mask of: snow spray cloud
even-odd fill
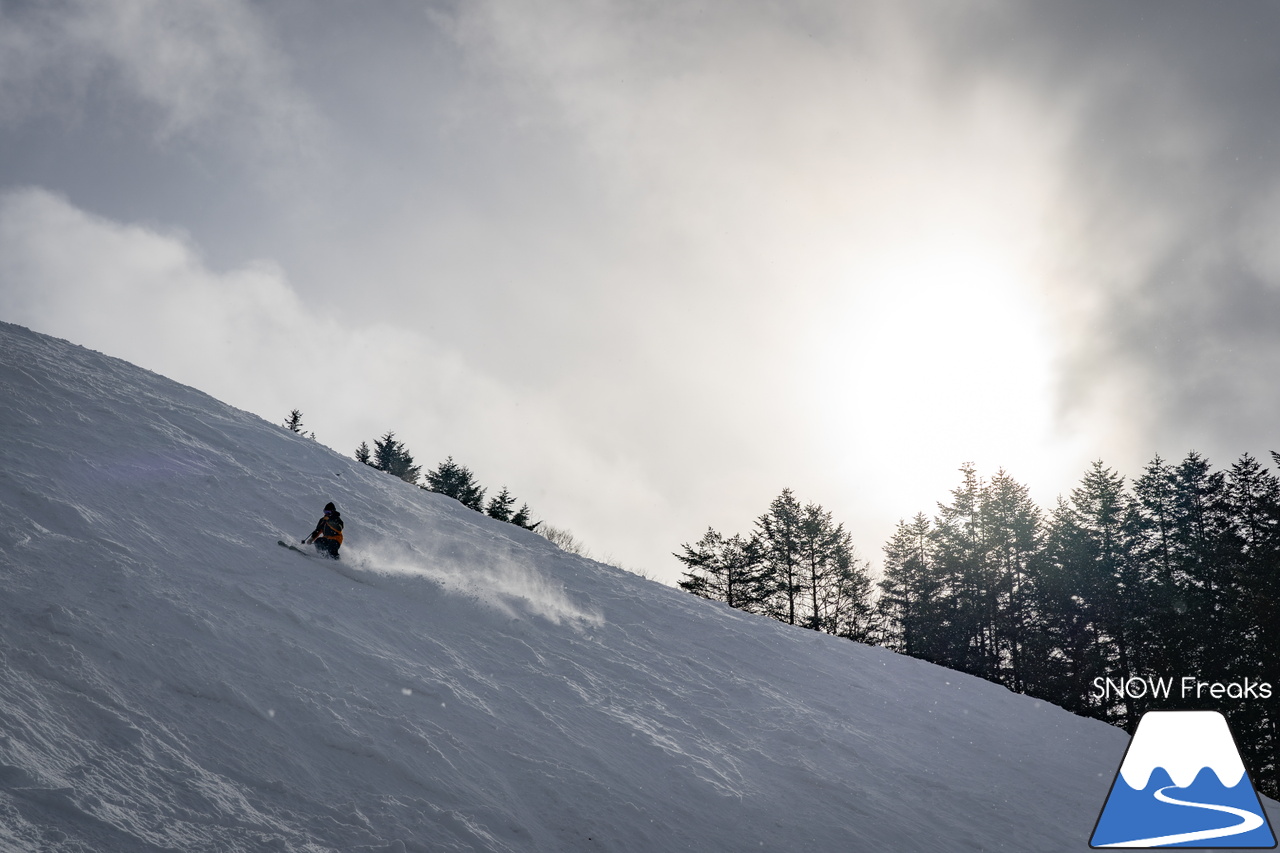
[[[567,595],[562,585],[551,581],[523,560],[500,556],[492,551],[470,555],[456,549],[452,552],[421,554],[411,547],[380,543],[352,550],[348,559],[365,570],[386,576],[415,577],[432,581],[448,592],[475,600],[510,618],[532,615],[557,624],[567,623],[575,627],[603,625],[601,613],[576,605]]]

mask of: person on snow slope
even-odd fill
[[[338,560],[338,552],[343,540],[343,522],[334,504],[330,502],[324,507],[324,515],[317,524],[315,529],[307,539],[303,540],[303,544],[314,543],[320,556]]]

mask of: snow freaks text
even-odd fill
[[[1266,700],[1273,696],[1272,684],[1256,681],[1247,677],[1241,680],[1226,682],[1208,682],[1193,676],[1173,677],[1160,677],[1148,675],[1123,678],[1098,677],[1093,680],[1093,695],[1099,699],[1141,699],[1145,698],[1195,700],[1205,699]]]

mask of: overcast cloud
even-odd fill
[[[708,526],[741,532],[784,486],[835,511],[873,562],[894,523],[945,498],[963,461],[1010,471],[1047,504],[1098,457],[1131,475],[1157,452],[1175,459],[1194,447],[1220,465],[1274,448],[1279,401],[1268,385],[1280,364],[1279,53],[1270,39],[1280,14],[1272,4],[939,2],[508,2],[347,4],[336,2],[9,2],[0,2],[0,316],[140,363],[278,422],[296,406],[321,440],[344,453],[392,428],[428,467],[450,454],[615,560],[671,581],[679,569],[669,554]]]

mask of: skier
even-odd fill
[[[316,549],[321,556],[337,560],[339,548],[343,540],[343,522],[334,504],[331,502],[326,504],[323,515],[312,534],[301,544],[309,544],[314,542]]]

